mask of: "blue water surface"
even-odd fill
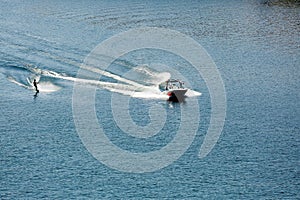
[[[300,199],[300,181],[299,166],[300,130],[300,81],[300,51],[300,8],[293,6],[269,6],[257,1],[129,1],[10,1],[0,0],[0,143],[0,199],[83,199],[288,199]],[[80,66],[91,50],[102,41],[124,31],[141,27],[156,27],[176,30],[192,38],[205,48],[216,64],[223,80],[227,99],[227,108],[225,124],[220,138],[212,151],[204,159],[198,157],[200,147],[208,128],[211,114],[210,95],[206,84],[188,62],[168,54],[145,51],[140,54],[125,55],[120,61],[111,66],[115,74],[125,73],[139,64],[149,64],[162,63],[173,67],[185,76],[193,89],[203,94],[194,98],[199,103],[200,121],[193,142],[182,156],[166,167],[153,172],[141,173],[124,172],[111,168],[94,158],[82,142],[76,130],[72,107],[73,81],[45,76],[39,73],[40,82],[49,87],[54,85],[60,88],[50,92],[40,92],[37,97],[26,79],[37,76],[39,70],[47,70],[69,77],[75,77]],[[161,149],[174,138],[179,127],[181,110],[190,108],[192,100],[188,98],[185,103],[179,104],[167,102],[165,100],[132,98],[129,103],[129,112],[134,122],[139,126],[145,126],[150,123],[149,111],[152,106],[159,106],[167,111],[167,122],[161,132],[153,137],[146,139],[135,138],[122,132],[115,122],[111,109],[111,98],[114,92],[99,87],[95,94],[95,111],[98,119],[110,140],[124,150],[132,152],[148,152]],[[102,81],[114,81],[109,78],[102,77]],[[190,121],[191,125],[199,122]]]

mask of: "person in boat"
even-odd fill
[[[37,85],[38,83],[35,78],[33,82],[34,88],[35,86],[36,93],[40,93],[39,92]]]
[[[169,81],[166,81],[166,85],[165,90],[168,90],[168,87]]]

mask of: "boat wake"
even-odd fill
[[[54,79],[63,80],[71,82],[76,82],[77,84],[81,84],[87,87],[94,87],[98,89],[103,89],[136,98],[153,99],[161,99],[166,100],[170,97],[159,90],[159,84],[171,78],[170,72],[158,72],[151,69],[145,65],[139,66],[122,76],[90,66],[81,66],[82,69],[94,74],[104,77],[109,80],[95,80],[88,77],[86,78],[80,78],[63,73],[59,73],[54,71],[42,69],[31,65],[26,65],[24,66],[10,66],[11,70],[7,70],[3,72],[9,81],[18,85],[26,89],[34,90],[33,79],[36,79],[40,92],[54,92],[59,90],[62,86],[57,85]],[[198,96],[202,94],[192,90],[188,90],[187,96]]]

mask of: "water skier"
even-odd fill
[[[36,92],[36,94],[39,93],[38,87],[37,86],[38,82],[36,82],[36,79],[34,79],[33,84],[35,88]]]

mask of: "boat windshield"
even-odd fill
[[[184,87],[184,83],[182,81],[176,80],[168,80],[166,83],[166,88],[167,90],[172,89],[183,89]]]

